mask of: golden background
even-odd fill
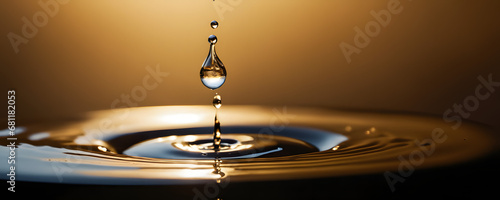
[[[10,32],[23,36],[24,17],[32,22],[37,13],[45,11],[39,3],[57,2],[53,0],[27,1],[4,1],[0,10],[1,25],[0,32],[1,70],[0,91],[16,90],[17,119],[30,120],[66,116],[93,110],[110,109],[118,98],[118,107],[128,106],[120,100],[123,95],[129,95],[134,106],[180,105],[209,105],[214,93],[203,86],[199,78],[199,69],[209,50],[208,35],[214,34],[218,36],[217,53],[226,67],[228,75],[226,83],[219,89],[224,105],[239,105],[314,106],[347,109],[406,111],[440,115],[455,104],[462,104],[466,97],[474,94],[480,76],[486,77],[491,73],[494,81],[500,81],[500,11],[500,1],[466,1],[462,0],[424,1],[400,0],[401,13],[391,15],[391,21],[376,34],[359,54],[352,54],[349,64],[339,46],[342,42],[354,45],[355,26],[363,30],[366,24],[376,20],[369,11],[388,10],[389,0],[370,1],[360,0],[275,0],[271,1],[255,0],[179,0],[75,0],[58,2],[57,13],[52,6],[53,13],[26,44],[19,44],[17,54],[8,36]],[[472,113],[470,119],[498,127],[500,91],[496,91],[488,99],[480,101],[478,109]],[[137,93],[148,75],[148,65],[152,70],[158,65],[161,72],[169,74],[159,82],[151,78],[147,84],[158,84],[144,93]],[[219,29],[210,29],[210,20],[219,20]],[[134,92],[140,99],[131,97]]]

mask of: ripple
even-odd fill
[[[221,149],[216,155],[211,148],[212,115],[214,110],[207,106],[164,106],[102,111],[89,113],[81,118],[28,125],[16,135],[18,143],[16,174],[18,180],[41,182],[126,185],[187,184],[217,179],[230,176],[231,181],[274,180],[328,177],[397,171],[402,158],[411,161],[416,153],[424,157],[413,167],[420,169],[454,164],[476,158],[494,150],[496,143],[490,130],[466,122],[455,131],[439,118],[400,114],[367,113],[308,108],[279,108],[251,106],[225,106],[219,113],[222,135]],[[434,141],[432,131],[438,128],[448,135],[445,142]],[[4,145],[0,147],[0,153],[7,155],[10,148]],[[1,170],[9,169],[3,161],[0,165]],[[214,170],[224,173],[214,174]]]

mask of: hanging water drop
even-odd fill
[[[218,26],[219,25],[217,21],[216,20],[212,20],[214,21],[211,21],[210,26],[214,29],[216,29]]]
[[[209,89],[214,90],[222,86],[226,79],[226,70],[224,65],[218,57],[215,50],[215,44],[217,41],[217,37],[211,34],[208,40],[210,43],[210,48],[209,53],[207,57],[203,63],[202,67],[200,71],[200,78],[203,84]]]

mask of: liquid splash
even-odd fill
[[[220,122],[219,121],[217,117],[217,115],[218,111],[222,104],[220,95],[216,93],[213,100],[213,105],[216,109],[215,117],[214,122],[213,142],[213,147],[216,155],[217,155],[219,150],[220,150],[221,140]]]
[[[42,182],[89,184],[134,185],[140,184],[151,185],[204,183],[230,177],[231,182],[276,180],[329,177],[397,171],[401,162],[398,157],[409,159],[411,155],[433,148],[440,149],[433,152],[431,157],[423,153],[425,161],[414,168],[420,169],[453,164],[471,160],[494,150],[497,144],[495,134],[482,127],[464,122],[460,129],[454,130],[440,118],[400,114],[388,114],[339,111],[324,109],[287,107],[282,109],[256,106],[226,106],[223,113],[219,113],[218,118],[224,121],[224,136],[221,140],[219,155],[214,155],[212,144],[213,121],[209,120],[213,115],[213,106],[165,106],[155,107],[133,108],[93,112],[77,118],[27,125],[16,135],[19,145],[16,151],[19,156],[16,161],[23,164],[16,167],[16,180]],[[432,130],[439,126],[448,135],[445,143],[432,142]],[[0,153],[6,155],[10,152],[6,144],[1,144]],[[0,162],[0,173],[7,173],[7,162]],[[105,130],[101,129],[103,121],[112,121]],[[0,140],[5,141],[8,136],[2,134],[5,130],[0,132]],[[158,143],[158,147],[142,148],[153,145]]]

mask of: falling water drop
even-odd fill
[[[208,40],[210,43],[210,48],[209,53],[207,57],[203,63],[202,67],[200,71],[200,77],[203,84],[209,89],[214,90],[222,86],[226,79],[226,70],[224,65],[218,57],[215,50],[215,44],[217,41],[217,37],[211,34]]]
[[[213,99],[213,106],[217,109],[219,109],[220,108],[222,104],[221,103],[221,97],[217,92]]]
[[[208,41],[212,44],[218,43],[217,42],[217,37],[214,35],[210,35],[208,39]]]
[[[216,29],[218,26],[219,25],[217,21],[216,20],[212,20],[214,21],[211,21],[210,26],[214,29]]]
[[[210,48],[209,53],[207,57],[203,63],[202,67],[200,71],[200,78],[203,84],[209,89],[214,90],[220,87],[224,84],[226,77],[226,72],[225,68],[223,64],[218,57],[215,50],[215,45],[217,42],[217,38],[215,35],[211,35],[208,37],[208,41],[210,44]],[[221,149],[221,140],[222,142],[220,127],[220,123],[218,119],[218,109],[222,106],[221,97],[217,92],[213,98],[212,103],[216,110],[214,119],[214,123],[213,140],[212,144],[214,152],[214,169],[213,173],[221,176],[217,180],[218,185],[221,179],[226,175],[222,172],[220,164],[221,160],[219,153]],[[210,24],[212,29],[216,29],[219,25],[217,21],[213,20]]]

